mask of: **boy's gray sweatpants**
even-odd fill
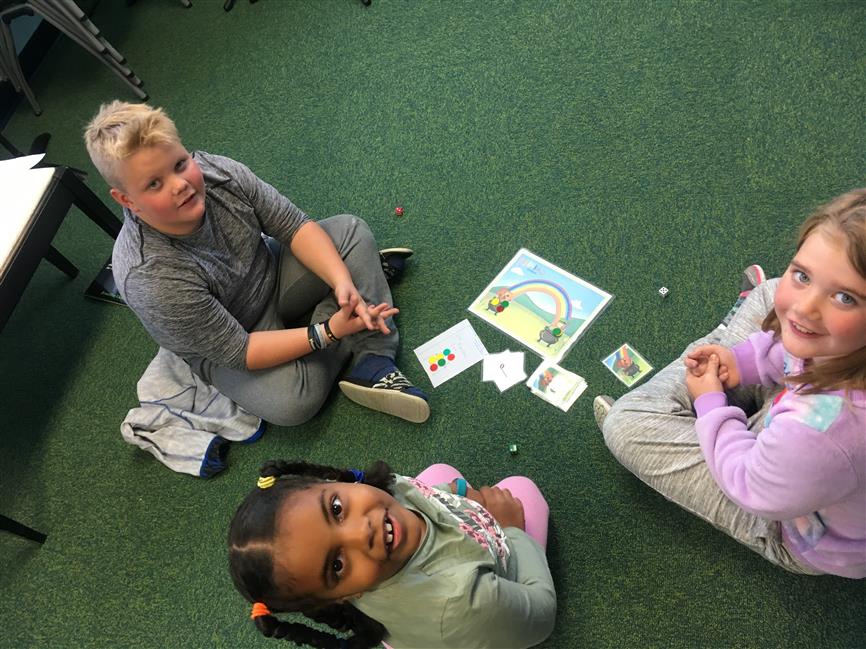
[[[392,318],[387,323],[392,333],[386,336],[376,331],[366,331],[345,338],[327,348],[272,368],[252,371],[232,369],[212,363],[205,359],[190,359],[190,364],[196,373],[244,409],[276,425],[291,426],[305,423],[320,410],[340,371],[353,355],[377,354],[395,359],[399,339],[394,322]],[[325,320],[339,309],[332,289],[299,262],[288,249],[271,239],[269,245],[278,247],[279,271],[273,298],[252,331],[274,330],[304,326]],[[368,304],[393,303],[391,292],[381,267],[377,244],[370,229],[362,219],[351,215],[338,215],[317,222],[330,236],[347,267],[358,291]]]
[[[682,355],[644,384],[618,399],[604,421],[603,432],[605,442],[616,458],[641,480],[670,500],[705,520],[774,563],[792,572],[815,574],[814,570],[797,562],[783,545],[779,522],[762,519],[744,511],[725,496],[710,473],[699,445],[695,429],[696,416],[685,383],[684,357],[689,350],[700,344],[715,343],[731,347],[759,330],[763,318],[773,307],[773,299],[778,279],[762,283],[750,293],[726,328],[718,328],[690,345]],[[781,388],[769,389],[758,386],[741,386],[728,392],[729,404],[741,407],[749,417],[748,428],[757,434],[762,430],[764,418],[772,403],[772,398]]]

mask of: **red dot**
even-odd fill
[[[449,361],[453,361],[455,357],[455,355],[453,354],[449,354],[447,358]]]
[[[431,364],[430,366],[430,370],[432,371],[436,371],[438,369],[438,365],[436,364]]]
[[[501,306],[497,306],[496,309],[497,312],[501,312],[503,311],[503,307],[500,305]]]

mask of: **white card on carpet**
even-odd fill
[[[465,319],[414,350],[416,356],[423,367],[433,386],[437,387],[478,362],[487,355],[487,351],[468,320]]]
[[[501,392],[503,392],[527,378],[526,372],[522,372],[520,376],[514,376],[510,378],[504,379],[498,379],[493,381]]]
[[[512,352],[508,350],[497,354],[491,354],[484,357],[483,362],[482,380],[495,382],[500,391],[504,391],[517,383],[526,379],[527,375],[524,369],[525,352]]]

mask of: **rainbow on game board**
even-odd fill
[[[456,356],[449,348],[445,348],[441,353],[432,355],[428,359],[430,371],[435,372],[441,367],[444,367],[448,361],[455,361]]]

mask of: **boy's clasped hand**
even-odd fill
[[[340,338],[367,330],[377,330],[386,336],[392,332],[386,323],[387,319],[399,313],[399,309],[385,302],[372,306],[367,304],[360,295],[353,283],[349,281],[335,286],[334,291],[340,309],[331,316],[330,323],[331,329],[336,337]]]

